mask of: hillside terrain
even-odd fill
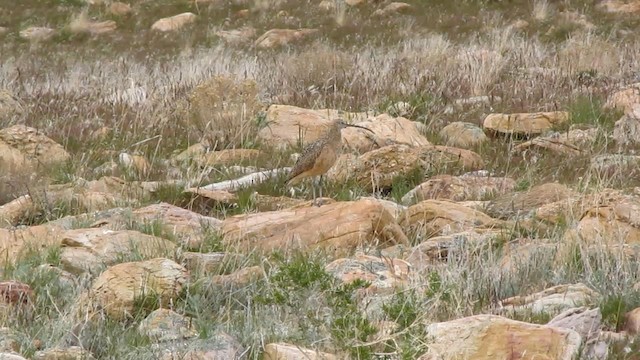
[[[0,0],[0,359],[569,359],[640,359],[640,0],[405,0],[127,0]],[[367,129],[343,128],[341,154],[323,179],[321,199],[314,198],[312,178],[289,187],[284,182],[307,145],[322,137],[337,118]]]

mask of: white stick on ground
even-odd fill
[[[219,182],[200,187],[201,189],[208,190],[218,190],[233,191],[240,188],[259,184],[264,182],[275,176],[277,176],[282,173],[287,173],[291,171],[291,167],[289,167],[275,169],[257,172],[246,175],[237,179]]]

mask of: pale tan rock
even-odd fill
[[[109,12],[113,15],[119,16],[123,16],[128,15],[132,13],[132,9],[130,5],[125,3],[119,2],[112,2],[109,6]]]
[[[263,268],[259,266],[252,266],[250,267],[243,268],[232,273],[227,275],[216,275],[211,278],[210,284],[216,285],[224,287],[228,287],[237,288],[246,286],[252,282],[265,277],[265,274]]]
[[[318,8],[324,11],[328,11],[327,12],[331,11],[335,11],[337,7],[336,4],[337,3],[333,0],[323,0],[318,4]]]
[[[426,200],[409,207],[406,211],[404,219],[400,224],[403,229],[408,233],[418,234],[423,239],[428,239],[435,236],[444,235],[475,229],[486,229],[499,228],[505,225],[502,221],[494,219],[483,213],[458,204],[454,202],[439,200]]]
[[[46,27],[42,27],[32,26],[19,32],[19,36],[24,39],[35,42],[46,41],[51,39],[56,34],[56,30],[51,28]]]
[[[265,346],[262,360],[299,360],[303,359],[308,360],[336,360],[339,358],[332,354],[316,351],[288,343],[270,343]]]
[[[605,108],[612,109],[616,109],[622,111],[626,114],[634,113],[634,107],[640,103],[640,82],[630,85],[610,95],[604,105]],[[640,10],[640,2],[638,2],[638,6]]]
[[[273,211],[286,209],[291,208],[304,207],[308,207],[311,205],[303,199],[298,199],[285,196],[278,196],[278,197],[266,195],[262,195],[257,193],[252,194],[251,198],[254,205],[258,211],[263,212]]]
[[[62,250],[60,256],[63,267],[70,272],[78,274],[85,272],[96,273],[106,265],[113,265],[123,258],[133,253],[144,259],[156,258],[162,256],[171,256],[176,249],[176,245],[165,239],[131,230],[114,231],[101,228],[96,229],[77,229],[68,231],[61,237]]]
[[[524,296],[516,296],[500,301],[501,311],[508,313],[525,314],[527,313],[556,315],[566,310],[576,307],[595,304],[600,297],[598,293],[580,282],[576,284],[568,284],[553,286],[537,293]]]
[[[60,238],[62,234],[66,229],[56,224],[46,224],[11,230],[5,229],[0,229],[0,252],[5,255],[0,258],[0,264],[10,264],[17,260],[17,256],[22,253],[25,249],[40,249],[59,244]]]
[[[548,326],[551,326],[571,329],[577,332],[585,342],[591,339],[597,338],[600,334],[600,328],[602,319],[602,315],[599,308],[577,307],[579,308],[571,308],[560,313],[547,323]]]
[[[78,300],[76,309],[77,315],[83,317],[87,314],[91,319],[100,312],[104,312],[107,316],[115,320],[120,320],[131,316],[134,309],[134,300],[148,293],[158,297],[160,306],[170,305],[179,296],[188,279],[188,273],[186,269],[178,264],[166,258],[158,258],[144,261],[123,263],[110,267],[97,277],[88,292],[82,294]]]
[[[504,177],[464,176],[438,175],[417,186],[402,197],[402,203],[406,205],[429,199],[459,201],[478,201],[489,196],[501,195],[505,193],[512,192],[516,186],[516,182],[512,179]]]
[[[615,202],[622,200],[626,196],[620,190],[605,188],[595,193],[585,194],[577,194],[568,198],[542,205],[534,210],[534,218],[543,221],[554,224],[565,224],[580,220],[585,212],[591,208],[596,206],[600,206]]]
[[[86,12],[82,12],[69,23],[68,29],[72,32],[78,34],[82,34],[99,35],[112,32],[116,30],[117,26],[116,22],[112,20],[103,21],[99,22],[90,20],[88,17]]]
[[[507,114],[490,114],[484,119],[483,126],[486,130],[502,134],[525,135],[538,135],[550,130],[554,127],[560,125],[569,121],[569,112],[557,111],[555,112],[521,113]]]
[[[169,309],[160,308],[155,310],[148,315],[145,319],[141,321],[138,327],[138,331],[142,334],[149,337],[152,341],[157,342],[173,341],[196,337],[198,334],[192,320]]]
[[[596,6],[600,9],[607,12],[612,13],[629,14],[636,13],[640,12],[640,1],[638,0],[622,1],[624,0],[604,0],[599,2]]]
[[[296,249],[306,250],[321,249],[336,257],[350,255],[358,245],[375,242],[386,243],[408,243],[408,240],[392,216],[384,207],[375,201],[360,200],[353,202],[338,202],[318,207],[309,207],[235,216],[225,219],[222,226],[223,242],[228,246],[253,251],[263,251],[270,252],[276,250],[292,251]]]
[[[182,255],[182,265],[193,274],[199,273],[204,274],[220,274],[228,268],[234,268],[238,265],[244,263],[244,256],[240,254],[217,252],[204,253],[194,252],[184,252]]]
[[[371,15],[374,17],[384,17],[408,12],[413,8],[410,4],[402,2],[392,2],[388,4],[383,8],[377,10]]]
[[[303,28],[298,30],[288,29],[272,29],[266,32],[254,42],[254,47],[261,49],[266,49],[279,47],[299,42],[304,39],[306,39],[320,31],[317,29],[311,29]]]
[[[557,132],[546,136],[538,137],[520,144],[514,147],[513,151],[523,152],[529,150],[547,150],[562,155],[567,155],[574,156],[582,154],[590,150],[597,137],[599,131],[597,128],[585,129],[574,129],[567,132]]]
[[[599,176],[614,177],[622,177],[627,178],[639,175],[640,173],[640,155],[616,154],[601,154],[593,157],[590,164],[590,170],[594,172]]]
[[[483,167],[484,163],[482,159],[478,154],[468,150],[441,146],[429,146],[413,147],[406,145],[391,145],[367,152],[357,157],[351,154],[344,154],[338,158],[335,164],[326,174],[327,178],[334,182],[343,183],[353,180],[368,191],[390,187],[396,178],[407,174],[413,170],[421,170],[428,172],[437,169],[441,171],[446,168],[475,170]]]
[[[400,221],[403,217],[405,212],[408,207],[397,203],[393,201],[372,197],[361,197],[358,199],[366,200],[370,200],[375,201],[381,204],[393,217],[396,221]]]
[[[14,115],[18,115],[24,113],[24,108],[21,104],[19,100],[8,90],[4,89],[0,89],[0,119],[4,119],[8,120]]]
[[[155,348],[163,348],[162,356],[157,358],[163,360],[184,360],[237,359],[241,359],[247,351],[242,346],[235,338],[223,332],[217,332],[205,339],[194,339],[189,341],[175,342],[166,345],[160,344]]]
[[[427,146],[432,144],[421,134],[418,123],[402,117],[392,117],[386,114],[382,114],[375,117],[371,117],[364,121],[360,121],[356,125],[365,127],[374,132],[374,134],[360,129],[348,127],[342,130],[342,137],[344,146],[350,150],[361,154],[378,148],[386,145],[397,144],[403,144],[411,146]]]
[[[629,334],[634,336],[640,333],[640,308],[636,308],[624,314],[624,325],[623,330]]]
[[[10,30],[6,27],[4,27],[0,26],[0,36],[2,36],[8,33],[9,31]]]
[[[268,125],[260,130],[257,135],[258,139],[263,143],[278,148],[284,148],[293,146],[297,146],[301,139],[302,145],[306,145],[314,141],[323,136],[326,129],[333,119],[341,118],[350,123],[357,124],[368,119],[368,113],[353,113],[343,112],[332,109],[321,109],[315,110],[286,105],[270,105],[267,111],[265,121]]]
[[[519,214],[524,215],[546,204],[568,199],[577,196],[576,192],[561,184],[555,183],[546,183],[532,187],[526,191],[518,192],[509,194],[505,194],[491,201],[487,208],[486,213],[491,216],[498,218],[508,218],[516,216]]]
[[[445,141],[445,145],[468,149],[487,142],[488,138],[482,129],[475,124],[464,122],[452,122],[440,130],[439,135]]]
[[[344,258],[338,259],[326,265],[325,270],[345,283],[350,283],[356,280],[363,280],[372,284],[366,289],[375,292],[380,290],[402,288],[408,284],[411,265],[406,261],[399,259],[382,258],[373,256],[360,254],[352,258]]]
[[[636,197],[624,197],[587,209],[575,227],[570,229],[565,233],[563,242],[568,243],[576,243],[586,245],[613,245],[617,244],[640,245],[640,199]]]
[[[121,153],[118,157],[119,163],[127,169],[141,175],[147,175],[151,169],[151,165],[149,161],[144,156],[135,154]]]
[[[69,347],[58,347],[36,352],[33,359],[42,360],[93,360],[95,359],[89,351],[82,348],[78,346],[73,346]]]
[[[367,0],[344,0],[345,3],[350,6],[357,6],[362,4],[366,4],[367,2]]]
[[[4,143],[20,151],[24,156],[40,165],[49,166],[63,163],[69,159],[70,155],[62,146],[46,136],[42,132],[37,129],[28,127],[23,125],[15,125],[10,127],[0,130],[0,142]]]
[[[640,144],[640,103],[633,105],[633,111],[629,112],[620,118],[615,124],[613,134],[613,138],[620,146],[635,145]]]
[[[421,359],[443,359],[463,359],[488,360],[516,358],[524,359],[571,360],[578,356],[581,344],[581,339],[579,334],[572,330],[543,325],[537,325],[513,320],[493,315],[475,315],[446,322],[430,324],[426,326],[426,339],[433,339],[427,342],[429,350]]]
[[[201,188],[189,188],[184,191],[185,193],[194,194],[193,202],[200,203],[225,204],[233,204],[237,203],[238,199],[237,195],[223,190],[208,190]]]
[[[206,153],[198,157],[193,157],[190,159],[202,167],[209,166],[222,166],[235,165],[247,161],[254,161],[259,157],[263,155],[262,151],[254,149],[230,149],[226,150],[215,151]]]
[[[28,360],[23,357],[17,354],[13,353],[2,352],[1,354],[0,352],[0,360]]]
[[[182,28],[186,25],[195,22],[197,16],[190,12],[186,12],[180,14],[158,20],[151,26],[151,29],[162,32],[176,31]]]
[[[552,254],[556,253],[558,245],[553,243],[546,239],[534,239],[523,238],[508,242],[504,246],[503,255],[500,261],[500,266],[502,274],[512,274],[516,273],[522,269],[529,269],[531,265],[541,260],[546,259]]]
[[[256,34],[256,29],[250,26],[246,26],[241,28],[232,30],[222,30],[216,31],[216,35],[225,41],[225,43],[232,45],[249,44]]]
[[[415,269],[420,270],[424,269],[432,265],[446,262],[448,258],[453,257],[463,252],[467,248],[481,247],[496,241],[505,236],[504,231],[488,229],[474,229],[472,230],[446,235],[432,237],[424,241],[407,251],[404,259],[408,261]]]

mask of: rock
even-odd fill
[[[581,345],[581,339],[579,334],[572,330],[543,325],[537,325],[513,320],[493,315],[476,315],[445,322],[426,325],[425,339],[433,339],[427,342],[429,350],[421,359],[515,359],[540,359],[571,360],[578,356]]]
[[[418,235],[423,240],[431,238],[435,236],[444,235],[475,229],[486,229],[499,228],[504,226],[503,222],[492,218],[483,213],[458,204],[453,202],[437,200],[426,200],[409,207],[406,211],[404,219],[400,224],[405,232]]]
[[[14,166],[18,168],[25,165],[18,163],[26,157],[32,166],[40,165],[45,166],[51,166],[63,163],[70,159],[69,153],[60,145],[40,132],[39,130],[22,125],[15,125],[10,127],[0,130],[0,149],[8,147],[12,149],[8,153],[0,152],[1,163],[5,163],[9,167]],[[20,153],[15,153],[16,149]]]
[[[374,134],[355,128],[345,128],[342,132],[343,143],[346,148],[361,154],[373,150],[382,146],[394,144],[402,144],[412,146],[427,146],[432,144],[420,133],[419,127],[419,123],[400,117],[394,118],[386,114],[381,115],[357,123],[358,126],[362,126],[367,128],[374,132]]]
[[[636,337],[640,332],[640,308],[636,308],[624,314],[624,323],[623,330],[629,334]]]
[[[10,30],[6,27],[4,27],[0,26],[0,36],[2,36],[8,33],[9,31]]]
[[[0,330],[0,351],[5,354],[9,352],[17,352],[20,350],[19,335],[18,333],[10,328],[6,327],[2,327]],[[2,355],[0,355],[0,360],[3,360]]]
[[[523,238],[513,241],[506,242],[503,248],[503,255],[500,261],[500,269],[502,273],[507,275],[512,274],[517,274],[520,270],[529,269],[532,263],[539,259],[547,259],[552,254],[556,253],[558,245],[550,242],[545,239],[534,239]]]
[[[333,167],[327,172],[326,177],[331,181],[342,183],[352,180],[356,182],[367,191],[372,191],[391,187],[395,179],[415,170],[421,170],[425,172],[436,171],[444,171],[448,168],[455,169],[467,169],[471,170],[478,169],[484,166],[484,162],[478,154],[467,150],[442,146],[430,146],[412,147],[405,145],[391,145],[367,152],[357,157],[350,154],[344,154],[338,159]]]
[[[221,252],[208,253],[190,252],[185,252],[181,255],[183,259],[182,264],[191,274],[203,273],[204,274],[218,274],[230,267],[234,267],[243,262],[244,256],[240,254],[227,253]]]
[[[633,113],[636,105],[640,104],[640,82],[638,83],[632,84],[610,95],[604,105],[604,108],[609,109],[616,109],[624,112],[624,114],[628,114]],[[637,3],[640,9],[640,2]]]
[[[181,29],[186,25],[195,22],[197,16],[190,12],[186,12],[174,16],[160,19],[155,22],[151,27],[152,30],[163,32],[175,31]]]
[[[322,249],[336,257],[350,255],[357,246],[372,241],[378,241],[382,244],[387,243],[408,243],[408,240],[392,216],[378,201],[360,200],[353,202],[339,202],[319,207],[308,207],[268,212],[233,216],[224,220],[222,229],[224,245],[246,250],[270,252],[276,250],[292,251],[297,248],[306,251],[316,249]]]
[[[99,35],[115,31],[117,27],[116,21],[111,20],[99,22],[91,21],[88,17],[86,12],[82,12],[81,14],[72,20],[68,27],[72,33],[81,34]]]
[[[312,142],[323,136],[332,119],[338,118],[342,118],[351,123],[357,124],[368,119],[367,113],[349,113],[331,109],[323,109],[315,110],[286,105],[270,105],[267,111],[265,122],[269,125],[259,130],[257,136],[261,143],[270,146],[281,149],[297,146],[300,141],[303,146]]]
[[[393,217],[397,221],[401,220],[407,208],[407,206],[402,205],[398,204],[393,201],[372,197],[360,197],[359,200],[370,200],[375,201],[381,204]]]
[[[445,145],[468,149],[484,143],[488,141],[488,138],[482,129],[475,124],[464,122],[453,122],[444,127],[439,133],[439,136],[445,141]]]
[[[206,190],[202,188],[189,188],[184,191],[184,193],[193,195],[191,200],[193,204],[200,204],[205,207],[212,208],[218,204],[235,204],[239,201],[237,195],[223,190]]]
[[[153,311],[143,320],[139,323],[138,331],[151,339],[155,342],[164,342],[197,337],[198,335],[192,320],[171,310],[162,308]]]
[[[582,338],[586,342],[591,339],[597,338],[600,333],[600,328],[602,319],[602,315],[599,308],[578,307],[569,309],[559,314],[547,323],[547,325],[557,327],[570,329],[576,331]]]
[[[53,348],[41,351],[36,352],[33,358],[35,360],[93,360],[95,359],[90,352],[78,346],[70,346],[72,347],[60,348]]]
[[[63,286],[70,288],[75,288],[78,284],[77,277],[73,274],[69,272],[57,267],[50,264],[42,264],[37,267],[36,271],[43,275],[45,274],[49,275],[51,274],[55,274],[59,283]]]
[[[592,157],[590,165],[590,170],[596,172],[599,176],[621,177],[630,178],[640,173],[640,155],[612,154],[603,154]]]
[[[255,133],[257,124],[254,120],[262,110],[263,106],[260,100],[258,85],[253,79],[240,79],[234,76],[216,75],[198,84],[190,93],[188,99],[189,106],[184,116],[189,122],[183,126],[193,129],[191,136],[201,139],[201,144],[206,151],[233,148],[238,148],[256,140]]]
[[[636,13],[640,12],[640,1],[638,0],[625,1],[617,0],[604,0],[597,3],[596,8],[597,8],[606,12],[612,13],[629,14]]]
[[[112,265],[132,254],[142,259],[147,259],[172,255],[176,249],[176,245],[168,240],[131,230],[112,231],[107,229],[99,228],[95,229],[81,229],[69,230],[62,236],[60,260],[65,269],[76,274],[87,272],[95,274],[102,270],[104,266]]]
[[[261,212],[264,212],[280,210],[297,207],[309,207],[304,205],[308,202],[307,201],[284,196],[274,197],[276,196],[262,195],[255,192],[251,195],[251,199],[256,209]]]
[[[6,304],[17,305],[28,304],[32,304],[33,299],[34,295],[33,291],[29,285],[20,282],[18,281],[11,280],[7,281],[0,281],[0,299]]]
[[[243,268],[232,273],[227,275],[216,275],[211,278],[210,284],[227,288],[239,288],[244,287],[257,280],[265,277],[265,274],[263,268],[259,266],[253,266],[249,267]]]
[[[412,9],[412,5],[402,2],[391,2],[383,8],[375,11],[372,15],[374,17],[383,17],[390,16],[395,14],[406,13]]]
[[[0,120],[10,120],[11,116],[22,114],[24,111],[24,109],[17,98],[8,90],[0,89]]]
[[[270,343],[265,346],[262,359],[265,360],[299,360],[303,359],[308,360],[336,360],[339,358],[334,355],[304,348],[299,346],[286,343]]]
[[[367,255],[357,255],[353,258],[344,258],[338,259],[326,265],[325,270],[345,283],[350,283],[356,280],[362,280],[371,283],[366,289],[369,292],[392,292],[396,289],[405,287],[408,283],[411,270],[411,265],[404,260],[383,258]]]
[[[502,195],[490,202],[485,212],[492,217],[504,219],[525,215],[546,204],[568,199],[577,196],[577,193],[561,184],[555,183],[546,183],[532,187],[526,191],[507,194]]]
[[[220,38],[226,43],[231,45],[249,44],[256,34],[256,29],[252,27],[246,26],[239,29],[231,30],[220,30],[215,33]]]
[[[9,353],[4,352],[0,353],[0,360],[28,360],[23,357],[19,355],[14,353]]]
[[[514,147],[513,151],[525,152],[532,149],[539,150],[547,150],[562,155],[574,156],[583,154],[585,152],[590,151],[593,144],[596,140],[599,131],[596,127],[584,130],[580,129],[573,129],[567,132],[555,132],[546,136],[538,137],[520,144]]]
[[[450,259],[455,259],[464,254],[465,249],[472,248],[476,248],[493,243],[505,235],[502,230],[498,230],[475,229],[447,235],[432,237],[422,242],[416,246],[408,250],[407,254],[404,258],[417,270],[421,270],[433,265],[445,263]]]
[[[56,224],[44,224],[30,227],[9,230],[0,228],[0,253],[4,254],[0,259],[0,264],[5,266],[14,262],[19,254],[23,253],[27,249],[42,249],[59,243],[60,236],[66,229]]]
[[[600,206],[619,201],[625,198],[624,194],[619,190],[604,188],[595,193],[587,194],[580,194],[558,201],[545,204],[534,210],[534,219],[540,220],[554,224],[565,224],[580,220],[586,211],[595,206]]]
[[[553,286],[540,292],[525,296],[516,296],[500,301],[501,312],[512,312],[518,314],[525,314],[529,313],[538,314],[546,314],[555,315],[572,308],[595,304],[601,295],[582,283]]]
[[[565,234],[563,243],[567,244],[576,243],[586,245],[591,245],[640,244],[640,198],[634,197],[623,197],[596,205],[585,211],[576,226],[568,230]]]
[[[465,176],[438,175],[417,186],[402,197],[402,204],[409,205],[421,201],[430,199],[458,201],[476,201],[484,199],[490,196],[501,195],[508,192],[512,192],[516,188],[516,183],[513,179],[502,177]]]
[[[534,135],[538,135],[550,130],[554,127],[566,123],[569,119],[569,112],[557,111],[555,112],[521,113],[509,114],[490,114],[484,119],[483,126],[486,130],[500,134],[529,136]]]
[[[393,117],[408,117],[412,115],[414,110],[414,108],[410,103],[406,102],[397,102],[392,104],[385,110]]]
[[[109,5],[109,13],[113,15],[119,16],[123,16],[131,14],[132,12],[131,6],[128,4],[120,2],[114,2]]]
[[[626,114],[616,121],[613,133],[613,138],[619,146],[623,146],[640,144],[640,103],[634,105],[633,111]]]
[[[56,30],[46,27],[39,27],[33,26],[19,32],[19,36],[24,39],[35,42],[46,41],[51,39],[56,34]]]
[[[151,165],[145,157],[141,155],[132,155],[125,153],[120,153],[118,157],[119,163],[127,169],[136,173],[140,175],[147,175],[151,169]]]
[[[244,354],[247,352],[237,340],[231,336],[223,332],[218,332],[206,339],[201,339],[177,343],[171,343],[170,345],[158,344],[154,348],[163,348],[163,355],[157,358],[161,360],[170,360],[183,359],[187,360],[232,359],[242,359]]]
[[[319,32],[319,29],[309,29],[303,28],[298,30],[288,29],[272,29],[266,32],[254,42],[254,47],[261,49],[266,49],[279,47],[299,42]]]
[[[186,269],[173,261],[163,258],[142,261],[123,263],[113,266],[104,271],[93,283],[89,291],[81,295],[77,302],[77,315],[83,318],[87,312],[90,318],[103,311],[107,316],[115,320],[119,320],[130,317],[134,309],[135,300],[142,296],[158,296],[158,307],[170,304],[177,299],[188,279],[188,273]]]

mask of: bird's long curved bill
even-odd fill
[[[345,124],[345,126],[350,127],[358,128],[366,130],[372,133],[375,133],[372,130],[362,126],[355,125],[349,124]]]

